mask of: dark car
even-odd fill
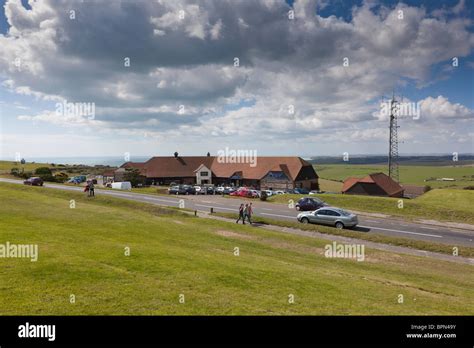
[[[188,195],[191,194],[195,195],[196,194],[196,190],[193,186],[189,185],[184,185],[182,186],[184,190],[184,194]]]
[[[297,202],[295,206],[296,210],[303,211],[312,211],[320,208],[326,205],[323,201],[317,198],[309,197],[303,197]]]
[[[24,181],[25,186],[26,185],[37,186],[43,186],[43,180],[39,177],[32,177]]]
[[[206,190],[207,194],[209,194],[214,195],[215,193],[215,188],[213,186],[209,186],[205,188],[207,189]]]

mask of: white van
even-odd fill
[[[112,186],[112,189],[124,190],[128,190],[130,191],[132,187],[130,182],[113,182],[111,188]]]

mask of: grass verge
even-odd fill
[[[352,231],[347,229],[343,230],[339,230],[335,228],[312,224],[304,224],[297,222],[279,220],[255,216],[252,219],[253,222],[269,225],[292,228],[308,231],[312,231],[327,234],[342,236],[386,244],[406,247],[419,250],[429,251],[452,255],[453,253],[453,246],[443,244],[404,238],[398,238],[374,233],[368,234],[361,232]],[[462,246],[457,246],[459,250],[459,255],[465,257],[474,257],[474,248]],[[239,215],[232,213],[215,212],[213,215],[234,219],[236,220]]]

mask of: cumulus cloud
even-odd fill
[[[474,36],[470,30],[471,21],[462,17],[448,17],[428,12],[422,7],[413,7],[401,3],[393,7],[373,6],[366,2],[353,8],[350,22],[334,16],[322,17],[317,12],[328,4],[323,1],[297,0],[293,5],[295,19],[288,18],[289,5],[284,1],[211,0],[138,2],[114,1],[104,6],[97,2],[47,0],[30,3],[30,10],[23,7],[20,0],[8,0],[4,7],[10,28],[6,35],[0,35],[0,74],[6,87],[13,91],[45,99],[96,103],[97,118],[87,126],[152,132],[157,135],[194,135],[203,130],[211,137],[250,136],[263,136],[267,138],[343,134],[354,141],[382,138],[386,126],[373,113],[378,110],[377,98],[408,81],[424,86],[431,77],[431,68],[452,58],[469,56],[474,46]],[[471,118],[473,111],[440,95],[421,100],[423,112],[439,121]],[[48,122],[65,126],[81,124],[85,120],[60,118],[50,110],[37,115],[23,115],[19,120]],[[451,12],[458,15],[465,3],[461,1]],[[75,11],[75,18],[71,20],[70,11]],[[363,130],[370,123],[372,130]]]

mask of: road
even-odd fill
[[[446,244],[454,246],[467,246],[474,247],[474,231],[424,224],[396,219],[378,218],[359,215],[359,224],[354,230],[364,233],[374,233],[397,237],[402,237]],[[111,190],[95,189],[96,195],[105,195],[165,206],[177,206],[184,202],[184,208],[209,212],[212,207],[215,212],[237,212],[239,204],[245,201],[234,198],[227,198],[219,196],[204,195],[192,196],[172,196],[154,195]],[[285,205],[252,200],[255,215],[280,220],[296,221],[297,211]],[[43,186],[48,188],[83,192],[83,188],[79,187],[48,183]],[[0,178],[0,182],[23,184],[20,180]]]

